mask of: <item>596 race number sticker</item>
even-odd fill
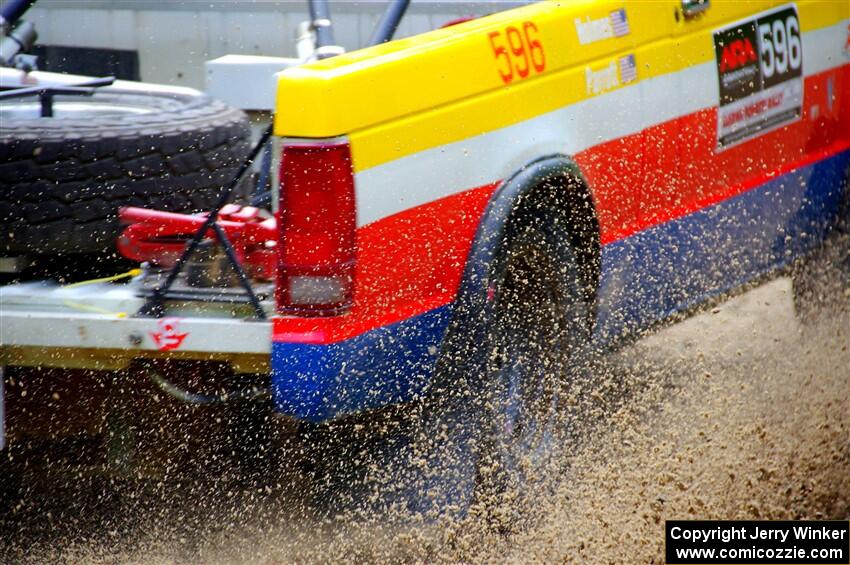
[[[494,58],[502,64],[497,70],[503,82],[507,85],[516,79],[524,79],[531,74],[544,72],[546,64],[546,60],[544,48],[538,36],[538,29],[535,23],[531,21],[524,21],[521,26],[509,26],[502,31],[492,31],[488,35]]]
[[[798,15],[795,6],[790,5],[716,31],[714,37],[720,96],[717,131],[718,149],[724,149],[801,118],[803,97],[802,62],[802,45]]]

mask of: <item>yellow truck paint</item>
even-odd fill
[[[638,81],[714,60],[714,49],[710,35],[705,31],[788,2],[714,2],[704,15],[691,19],[673,17],[680,2],[664,0],[657,2],[549,1],[502,12],[460,25],[358,51],[282,72],[279,77],[274,135],[289,137],[323,138],[347,134],[351,139],[355,171],[362,171],[409,154],[492,131],[623,86],[618,84],[595,92],[587,87],[587,73],[607,68],[618,56],[635,53]],[[487,34],[533,21],[546,55],[546,71],[505,85],[498,73],[499,67]],[[624,36],[580,44],[575,21],[606,17],[613,10],[625,7],[632,32]],[[831,25],[847,17],[847,8],[837,1],[827,9],[805,1],[796,3],[804,32]]]

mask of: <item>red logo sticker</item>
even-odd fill
[[[720,72],[727,72],[757,61],[757,56],[752,44],[748,38],[734,40],[728,45],[724,47],[720,64]]]
[[[167,351],[174,350],[180,347],[184,339],[188,336],[188,333],[179,333],[179,318],[163,318],[158,323],[158,327],[159,331],[155,332],[149,332],[157,348],[162,351]]]

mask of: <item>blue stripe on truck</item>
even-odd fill
[[[272,343],[272,388],[276,409],[281,413],[312,422],[317,422],[360,411],[408,401],[421,394],[429,382],[438,357],[440,345],[451,315],[451,305],[446,305],[394,324],[369,331],[350,339],[327,345]]]

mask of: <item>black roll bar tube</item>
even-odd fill
[[[53,101],[55,96],[60,95],[67,95],[90,96],[94,94],[96,89],[103,86],[108,86],[114,83],[115,77],[106,77],[72,85],[62,85],[40,86],[16,88],[5,90],[0,90],[0,100],[18,98],[36,95],[39,99],[41,108],[40,117],[53,117]]]
[[[4,0],[0,6],[0,29],[6,28],[7,29],[14,25],[29,8],[34,4],[36,0]]]
[[[316,36],[316,49],[317,51],[324,47],[335,45],[334,35],[331,20],[329,4],[327,0],[309,0],[308,2],[311,24]]]
[[[390,0],[386,9],[381,19],[378,23],[369,42],[369,46],[376,45],[390,41],[393,37],[410,3],[410,0]]]

